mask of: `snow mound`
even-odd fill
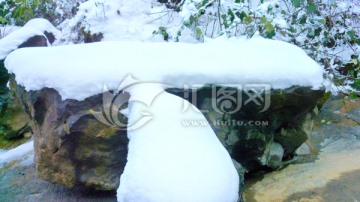
[[[129,122],[133,122],[138,121],[140,115],[145,112],[152,115],[155,118],[140,128],[128,131],[129,143],[129,149],[127,161],[124,172],[120,179],[120,186],[117,192],[118,202],[131,201],[145,202],[145,201],[168,202],[180,201],[185,202],[236,202],[238,199],[239,177],[231,159],[228,153],[221,144],[210,126],[198,127],[185,127],[181,121],[192,119],[206,121],[206,118],[200,113],[193,110],[188,110],[182,113],[182,107],[185,101],[181,98],[171,94],[164,92],[161,88],[149,87],[142,85],[137,89],[129,89],[130,95],[137,94],[137,100],[145,100],[149,97],[157,97],[150,107],[142,104],[141,102],[130,102]]]
[[[227,39],[222,38],[199,44],[142,42],[107,42],[88,44],[50,47],[25,48],[17,50],[10,54],[5,61],[5,65],[8,70],[16,75],[17,82],[28,90],[39,90],[45,87],[54,88],[60,93],[63,99],[73,99],[82,100],[88,97],[102,92],[104,84],[108,85],[109,90],[115,90],[124,78],[130,75],[143,82],[160,82],[182,88],[186,85],[190,87],[201,84],[270,84],[275,89],[287,88],[295,85],[302,86],[307,86],[317,89],[322,86],[323,78],[323,69],[302,50],[296,46],[283,42],[258,38],[248,40],[238,39]]]
[[[38,19],[33,19],[28,22],[21,28],[4,37],[4,38],[0,40],[0,60],[2,60],[7,57],[7,55],[17,48],[22,44],[32,37],[37,35],[44,36],[44,32],[46,31],[50,33],[54,34],[55,38],[57,38],[60,34],[60,32],[48,21],[44,19],[36,18]]]

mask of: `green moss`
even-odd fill
[[[317,105],[320,110],[322,107],[331,96],[333,94],[330,92],[326,92],[323,97],[319,100],[318,105]]]
[[[7,84],[9,79],[9,75],[8,72],[4,66],[4,60],[0,60],[0,114],[1,116],[2,112],[6,110],[7,106],[8,99],[9,93],[9,89],[7,88]]]
[[[14,148],[28,141],[30,139],[28,138],[20,138],[12,139],[8,139],[0,135],[0,149],[9,149]]]
[[[0,117],[0,136],[10,139],[22,137],[25,133],[30,132],[30,128],[28,124],[29,120],[29,119],[28,115],[24,112],[22,108],[15,100],[11,99],[9,99],[6,110],[4,110]]]
[[[360,91],[360,78],[356,79],[355,79],[353,84],[351,85],[355,90]]]

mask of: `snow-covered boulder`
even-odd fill
[[[144,84],[133,87],[138,89],[129,89],[131,95],[135,94],[136,100],[145,100],[151,97],[156,97],[150,107],[140,102],[133,102],[130,99],[129,114],[129,123],[136,122],[141,114],[145,112],[150,114],[155,118],[147,124],[137,129],[128,131],[129,143],[129,151],[127,161],[124,172],[121,176],[120,186],[117,192],[118,202],[134,201],[143,202],[147,201],[166,202],[174,201],[191,202],[237,202],[238,198],[239,182],[239,177],[231,159],[228,153],[221,144],[210,126],[194,127],[181,125],[183,120],[195,119],[201,121],[206,121],[205,117],[200,113],[190,110],[184,112],[180,111],[184,103],[183,99],[177,96],[162,91],[162,89]]]
[[[28,22],[21,28],[16,30],[0,40],[0,60],[5,59],[8,54],[15,50],[19,48],[28,47],[32,47],[47,46],[53,43],[57,39],[58,39],[60,35],[60,31],[55,28],[50,22],[44,19],[36,18],[38,19],[33,19]]]
[[[190,114],[183,123],[183,129],[174,128],[174,134],[190,127],[189,134],[193,132],[200,139],[196,141],[185,137],[187,144],[200,148],[208,148],[202,141],[207,142],[199,128],[204,128],[212,138],[209,144],[216,145],[208,150],[229,160],[228,154],[219,148],[221,142],[233,157],[249,170],[264,165],[275,167],[279,166],[282,155],[291,155],[297,144],[301,145],[306,138],[307,114],[311,112],[322,95],[323,69],[300,49],[292,45],[280,42],[258,38],[252,40],[220,39],[200,44],[124,42],[110,42],[42,48],[21,49],[10,54],[5,61],[8,70],[16,76],[17,87],[24,89],[31,95],[27,102],[34,125],[37,168],[43,178],[66,185],[80,185],[102,189],[99,185],[106,179],[114,186],[113,176],[120,176],[124,167],[124,161],[126,140],[122,142],[116,138],[124,137],[125,132],[114,128],[120,120],[127,124],[124,113],[131,118],[133,114],[132,109],[119,112],[120,108],[106,111],[107,105],[102,98],[104,83],[112,91],[130,92],[118,86],[129,74],[139,79],[138,83],[162,83],[162,89],[190,100],[183,103],[188,111],[193,109],[191,103],[204,113]],[[130,199],[137,196],[134,190],[140,185],[125,183],[133,180],[136,173],[142,172],[152,179],[151,173],[143,170],[134,170],[142,162],[154,161],[163,166],[163,161],[151,152],[141,154],[141,158],[137,159],[131,153],[142,152],[142,146],[131,147],[136,141],[131,139],[128,160],[132,162],[124,173],[125,180],[119,190],[119,199]],[[156,120],[179,121],[171,118],[176,115],[168,105],[161,104],[169,114],[158,112],[161,107],[157,106],[153,114],[161,114],[143,128],[148,127],[151,135],[159,135],[157,144],[139,144],[155,148],[158,155],[162,147],[161,140],[166,141],[167,126],[171,126],[174,122],[165,125],[157,124]],[[231,197],[235,189],[230,180],[223,176],[232,172],[228,161],[219,164],[220,160],[215,163],[224,173],[205,172],[211,180],[218,177],[222,184],[228,184]],[[163,181],[158,184],[144,184],[142,188],[151,189],[149,199],[154,199],[152,194],[160,190],[168,183],[171,187],[158,197],[166,199],[176,190],[170,182]],[[164,155],[169,160],[171,155],[176,159],[177,155],[182,157],[174,140],[174,145],[165,145]],[[201,149],[192,148],[197,159],[205,165],[211,165],[211,158],[201,159]],[[130,93],[130,99],[135,100],[148,91],[140,88]],[[226,198],[223,194],[226,190],[215,190],[214,199],[223,198],[231,202],[234,198]],[[199,178],[198,188],[201,184],[208,184],[213,190],[218,188],[211,182],[207,183],[203,178]],[[179,103],[167,94],[168,104],[177,107]],[[176,166],[172,172],[176,174],[176,169],[185,176],[187,172]],[[228,99],[224,99],[235,90],[241,92]],[[254,121],[268,121],[266,125],[254,125]],[[149,164],[156,177],[161,174],[156,173],[155,164]],[[229,121],[229,125],[220,123],[211,124],[219,120]],[[203,189],[197,196],[204,200]],[[130,139],[138,132],[128,133]],[[106,168],[99,166],[100,162],[105,162]],[[178,189],[187,190],[183,183]],[[110,104],[116,103],[120,100],[110,100]],[[185,116],[187,111],[177,110]],[[215,143],[215,135],[219,137],[219,142]],[[112,175],[104,174],[102,168]],[[113,149],[104,152],[104,147]],[[199,172],[196,167],[189,170]],[[200,92],[195,97],[192,92]],[[81,152],[91,149],[91,153]],[[27,95],[24,91],[18,95]],[[231,121],[243,121],[235,124]],[[240,123],[249,123],[245,127]],[[220,87],[220,92],[213,87]],[[135,195],[127,195],[133,191]],[[95,116],[100,122],[96,122]]]
[[[44,19],[32,19],[24,27],[16,29],[0,40],[0,136],[7,138],[18,138],[24,135],[30,135],[29,117],[24,111],[21,105],[12,92],[9,92],[8,85],[9,75],[4,66],[4,60],[9,53],[19,48],[30,47],[43,47],[51,45],[59,35],[59,31],[53,27],[51,23]]]

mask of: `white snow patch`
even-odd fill
[[[279,15],[277,15],[276,18],[273,19],[273,23],[277,25],[281,28],[285,29],[289,27],[286,21]]]
[[[206,118],[201,114],[193,110],[189,110],[185,112],[181,110],[185,100],[179,97],[165,92],[159,87],[141,85],[140,89],[130,89],[130,95],[137,94],[137,100],[148,99],[149,96],[156,98],[150,107],[138,102],[130,102],[130,111],[129,122],[134,122],[138,121],[140,115],[145,112],[153,115],[154,119],[139,129],[128,131],[128,136],[130,140],[127,162],[124,172],[121,176],[120,186],[117,192],[118,202],[133,201],[143,202],[147,201],[166,202],[172,201],[193,202],[236,202],[238,198],[239,181],[239,177],[231,159],[228,153],[221,144],[210,126],[198,127],[185,127],[181,121],[192,119],[206,121]]]
[[[4,164],[14,160],[18,160],[19,162],[16,164],[24,166],[32,164],[34,162],[33,158],[34,150],[34,141],[30,141],[15,148],[7,151],[3,153],[0,153],[0,166]]]
[[[50,33],[54,34],[55,38],[59,36],[60,33],[51,23],[44,19],[32,19],[21,28],[17,30],[6,36],[0,40],[0,60],[6,58],[9,53],[18,48],[18,46],[25,42],[30,38],[37,35],[44,36],[44,32],[46,31]]]
[[[325,79],[323,84],[325,88],[326,92],[330,92],[334,95],[338,95],[338,92],[341,91],[338,86],[337,86],[333,83],[331,79],[327,78],[328,79]]]
[[[1,39],[13,32],[19,29],[20,29],[20,27],[11,25],[0,25],[0,39]]]
[[[134,0],[130,1],[126,0],[89,0],[81,4],[75,17],[70,20],[66,21],[60,26],[64,27],[63,32],[63,41],[67,42],[71,42],[71,38],[74,38],[78,36],[72,36],[72,30],[80,23],[85,29],[85,31],[94,34],[102,33],[104,38],[101,41],[124,40],[131,40],[142,41],[150,39],[152,36],[153,31],[158,29],[159,25],[153,22],[163,14],[159,13],[154,15],[153,11],[157,12],[158,8],[152,5],[154,1],[144,0]],[[162,5],[161,9],[165,9]]]
[[[25,86],[26,90],[39,90],[45,87],[54,88],[60,93],[63,99],[74,99],[81,100],[96,94],[102,93],[103,85],[107,84],[110,90],[115,90],[124,78],[130,75],[143,82],[162,82],[182,89],[185,84],[191,87],[200,84],[270,84],[275,89],[287,88],[295,85],[312,87],[316,89],[321,88],[323,81],[323,69],[302,50],[296,46],[283,42],[258,38],[247,40],[219,38],[200,44],[169,43],[133,42],[107,42],[66,46],[27,48],[16,50],[7,57],[5,65],[9,72],[14,73],[19,84]]]

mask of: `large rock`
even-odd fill
[[[58,92],[52,89],[46,88],[40,91],[26,93],[22,87],[17,86],[15,90],[22,100],[26,107],[31,118],[31,124],[34,132],[35,150],[35,161],[38,174],[41,178],[54,183],[59,183],[69,188],[86,188],[100,190],[116,190],[119,185],[119,179],[124,167],[126,163],[128,138],[127,140],[126,130],[106,125],[95,119],[90,110],[102,110],[102,95],[90,97],[83,101],[69,100],[62,100]]]
[[[36,92],[25,92],[22,87],[17,86],[16,92],[26,107],[31,118],[31,125],[34,132],[36,165],[40,177],[54,183],[59,183],[71,188],[79,186],[101,190],[116,190],[119,184],[119,178],[126,163],[128,139],[124,130],[103,124],[94,118],[91,112],[96,111],[102,111],[102,95],[92,96],[83,101],[67,100],[62,100],[57,90],[47,88]],[[225,107],[221,107],[221,97],[213,98],[213,86],[208,86],[195,91],[179,89],[167,89],[172,93],[187,99],[200,109],[208,119],[219,139],[235,160],[240,163],[239,175],[243,178],[244,172],[249,171],[265,166],[275,169],[281,166],[283,159],[292,157],[296,149],[306,141],[308,134],[312,127],[312,115],[318,101],[323,96],[324,90],[315,90],[305,87],[293,87],[288,89],[267,91],[263,100],[270,103],[259,106],[255,101],[247,102],[254,95],[244,90],[236,93],[243,99],[234,101],[242,106],[237,110],[237,106],[225,102]],[[237,89],[229,88],[231,92]],[[125,118],[119,113],[120,118]]]
[[[202,111],[215,131],[219,139],[235,160],[236,160],[249,171],[263,166],[267,166],[271,168],[278,168],[281,164],[282,158],[291,158],[297,148],[301,146],[307,139],[309,134],[311,133],[313,109],[317,107],[317,103],[323,96],[325,90],[313,90],[307,87],[294,87],[282,90],[274,90],[268,89],[261,92],[257,89],[250,91],[246,89],[240,90],[219,86],[210,85],[196,91],[190,90],[169,89],[168,91],[186,99],[190,101]],[[224,94],[219,97],[219,92]]]

